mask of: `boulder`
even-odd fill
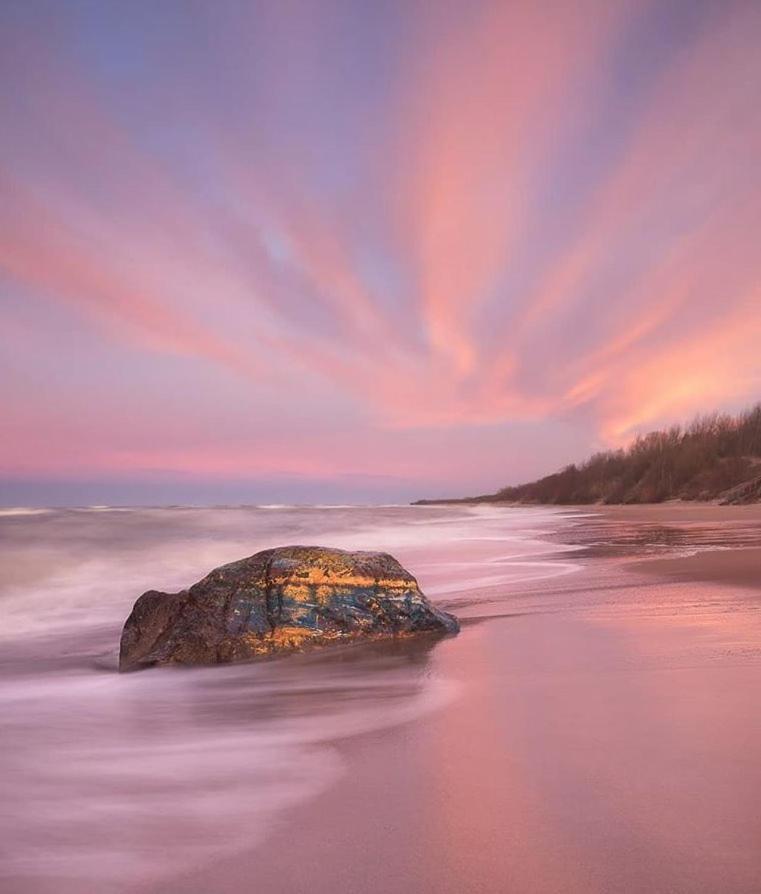
[[[125,671],[154,665],[230,663],[333,644],[419,634],[450,634],[459,631],[458,621],[451,615],[435,608],[420,591],[416,579],[388,553],[354,552],[318,547],[291,546],[266,550],[214,570],[190,588],[174,594],[149,591],[140,596],[124,626],[121,640],[119,669]]]

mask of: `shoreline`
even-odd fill
[[[85,534],[99,566],[68,569],[66,591],[43,575],[37,584],[56,638],[32,640],[23,632],[38,631],[41,605],[5,592],[20,641],[6,665],[30,677],[7,682],[12,789],[2,822],[14,862],[3,878],[20,894],[77,894],[89,884],[108,894],[237,894],[251,887],[288,894],[361,891],[365,894],[518,890],[539,894],[586,894],[603,891],[748,894],[760,876],[757,753],[761,746],[761,727],[753,723],[755,683],[761,664],[761,628],[753,560],[761,554],[760,508],[661,504],[654,507],[523,507],[526,511],[331,510],[307,520],[290,509],[264,519],[252,512],[221,517],[219,509],[172,517],[163,533],[148,515],[31,517],[8,522],[8,549],[27,543],[28,567],[63,563]],[[56,610],[63,606],[93,627],[97,604],[115,637],[120,601],[147,579],[172,581],[213,555],[236,554],[242,543],[303,534],[306,527],[332,539],[390,549],[415,570],[427,595],[461,616],[461,635],[430,644],[416,640],[209,669],[95,675],[89,657],[102,641],[82,642],[83,623],[64,637]],[[61,838],[61,808],[74,784],[81,786]],[[677,584],[686,562],[699,583]],[[741,553],[747,577],[728,577]],[[131,569],[137,548],[145,558],[138,578]]]
[[[640,560],[624,566],[627,570],[652,576],[674,582],[712,583],[726,586],[748,588],[761,591],[761,547],[748,547],[708,550],[690,556]]]
[[[697,508],[710,507],[728,511],[757,508],[761,513],[761,500],[744,503],[725,503],[718,500],[692,501],[677,498],[660,502],[642,503],[605,503],[601,502],[585,503],[546,503],[531,501],[502,501],[487,499],[465,497],[448,499],[422,499],[411,502],[409,506],[496,506],[506,508],[530,508],[627,511],[640,509],[647,510],[660,508],[687,507]]]
[[[624,566],[627,570],[675,582],[707,583],[761,590],[761,546],[734,546],[708,547],[692,555],[640,559]],[[611,521],[640,524],[649,523],[695,526],[720,523],[743,529],[747,526],[757,529],[761,542],[761,504],[721,505],[714,503],[697,504],[684,501],[675,501],[667,503],[595,507],[600,516]]]
[[[594,511],[611,518],[617,518],[632,521],[646,521],[649,517],[665,522],[714,522],[728,519],[740,521],[753,520],[761,522],[761,503],[735,504],[723,504],[716,502],[696,502],[675,500],[661,503],[637,504],[586,504],[566,507],[579,510]]]
[[[731,565],[741,554],[748,574],[761,559],[761,547],[714,549],[688,558],[593,559],[581,569],[572,591],[597,594],[601,611],[562,599],[567,583],[548,579],[543,588],[548,607],[536,613],[495,616],[477,624],[464,624],[461,634],[429,652],[430,672],[460,686],[462,695],[441,709],[404,723],[330,741],[345,770],[340,779],[318,796],[282,814],[264,844],[139,892],[143,894],[237,894],[253,877],[266,889],[324,894],[337,890],[419,892],[493,891],[510,887],[539,894],[619,889],[638,894],[667,889],[678,894],[718,890],[741,894],[750,890],[759,869],[752,844],[758,831],[754,802],[737,815],[737,791],[753,790],[753,770],[745,771],[732,730],[749,714],[754,692],[748,684],[758,665],[756,613]],[[587,514],[581,525],[618,524],[655,529],[669,525],[698,528],[761,522],[761,507],[659,506],[651,507],[569,507]],[[672,582],[681,578],[725,585],[717,593],[675,589]],[[703,729],[712,747],[708,756],[693,747],[696,729]],[[526,584],[505,588],[506,608],[519,599]],[[726,866],[724,854],[740,842],[743,857]],[[665,836],[675,845],[667,853],[652,846]],[[696,811],[695,778],[707,780],[698,792],[701,810]],[[665,778],[670,810],[661,808]],[[294,850],[299,856],[285,861],[277,856]],[[632,571],[640,575],[633,588],[626,578]],[[599,595],[601,590],[617,595],[612,601]]]

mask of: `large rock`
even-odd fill
[[[123,629],[120,652],[120,671],[162,664],[211,664],[245,660],[327,644],[429,633],[456,633],[460,627],[454,617],[433,607],[420,590],[414,577],[387,553],[353,552],[317,547],[290,546],[262,551],[248,558],[219,567],[191,587],[173,595],[149,590],[138,599]]]

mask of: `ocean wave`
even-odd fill
[[[31,516],[35,515],[48,514],[54,511],[54,510],[47,508],[21,507],[9,507],[5,508],[0,508],[0,516]]]
[[[460,691],[458,684],[418,670],[402,657],[389,667],[389,659],[367,653],[350,665],[321,660],[189,670],[183,673],[160,671],[132,675],[61,673],[0,685],[0,707],[21,732],[7,741],[7,783],[0,827],[8,857],[1,872],[22,880],[29,892],[44,877],[88,881],[80,890],[123,891],[123,885],[155,880],[251,847],[266,836],[280,812],[314,797],[345,774],[345,765],[334,744],[337,740],[409,722],[447,705]]]

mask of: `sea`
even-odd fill
[[[759,542],[758,530],[700,525],[615,525],[591,511],[493,506],[271,506],[0,508],[0,722],[3,756],[0,771],[0,889],[6,894],[109,894],[113,892],[362,891],[611,891],[761,891],[757,696],[759,672],[758,594],[652,582],[626,569],[638,557],[680,556]],[[176,592],[217,566],[286,543],[392,552],[415,576],[430,599],[460,617],[464,628],[458,638],[342,647],[255,663],[204,668],[161,668],[123,675],[117,672],[119,634],[136,598],[148,588]]]

